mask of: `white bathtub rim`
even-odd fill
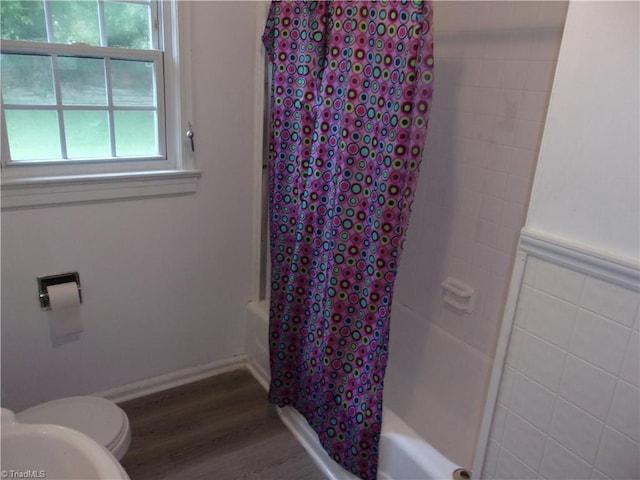
[[[451,479],[455,469],[462,468],[446,457],[410,427],[392,410],[384,407],[380,449],[381,473],[388,475],[392,473],[385,469],[385,455],[389,450],[386,443],[392,441],[397,444],[410,459],[423,471],[430,475],[428,478],[438,479]]]
[[[430,479],[437,480],[452,479],[453,471],[460,467],[448,459],[423,439],[390,409],[386,409],[383,414],[383,424],[380,442],[380,470],[378,474],[379,480],[425,480]],[[319,442],[316,434],[301,414],[291,407],[278,408],[278,413],[281,419],[302,445],[325,476],[330,480],[360,480],[356,476],[346,471],[329,457]],[[392,443],[398,448],[402,449],[403,454],[407,456],[424,472],[424,476],[409,478],[395,475],[386,469],[386,456]]]

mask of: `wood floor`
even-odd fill
[[[131,446],[121,462],[132,480],[195,479],[230,480],[322,480],[326,479],[302,447],[279,419],[274,406],[268,403],[265,391],[247,371],[239,370],[119,404],[129,416],[132,432]]]

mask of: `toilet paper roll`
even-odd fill
[[[79,333],[83,330],[80,308],[80,298],[76,282],[70,282],[49,286],[47,289],[51,311],[51,321],[53,332],[57,337],[61,337]]]

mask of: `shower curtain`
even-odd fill
[[[376,479],[382,415],[383,383],[388,354],[389,322],[393,286],[413,198],[426,133],[433,86],[432,6],[430,1],[314,1],[272,2],[263,38],[273,68],[271,110],[270,166],[271,290],[270,315],[270,401],[281,407],[290,405],[299,411],[314,429],[327,453],[347,470],[364,479]]]

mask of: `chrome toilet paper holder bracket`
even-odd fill
[[[39,300],[41,308],[47,310],[51,310],[49,296],[47,290],[49,286],[73,282],[77,283],[78,294],[80,303],[82,303],[82,294],[80,281],[78,272],[69,272],[67,273],[63,273],[51,275],[37,277]]]

